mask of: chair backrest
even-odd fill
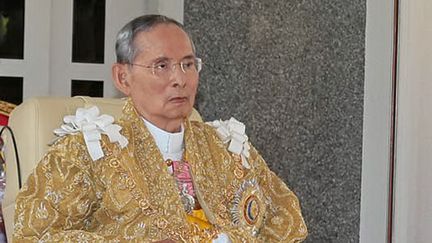
[[[118,119],[121,114],[125,99],[79,97],[40,97],[38,98],[30,98],[15,108],[11,114],[8,125],[12,128],[16,141],[20,166],[21,182],[24,184],[28,176],[48,149],[48,145],[55,137],[53,130],[62,124],[62,120],[65,115],[74,115],[77,108],[82,107],[89,107],[95,105],[100,109],[101,114],[109,114]],[[10,136],[4,136],[6,151],[5,150],[6,164],[6,189],[2,207],[8,240],[12,238],[14,217],[15,198],[19,190],[19,182],[17,166],[14,150]],[[201,116],[194,109],[189,119],[202,121]]]

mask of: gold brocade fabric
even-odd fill
[[[82,134],[69,135],[62,138],[53,145],[23,186],[16,200],[14,242],[153,242],[171,238],[177,242],[209,242],[215,234],[222,232],[228,235],[232,242],[299,242],[306,238],[307,229],[301,214],[299,202],[294,194],[267,166],[262,158],[252,146],[250,153],[249,162],[252,168],[246,169],[240,166],[237,157],[231,154],[217,136],[213,128],[203,123],[185,121],[185,143],[186,155],[191,166],[192,175],[197,196],[206,218],[211,225],[211,229],[205,231],[189,221],[184,209],[175,180],[167,171],[164,161],[153,139],[129,100],[123,109],[123,117],[117,122],[122,128],[121,132],[130,142],[123,150],[104,135],[101,142],[105,156],[98,160],[92,161],[87,151]],[[233,220],[232,209],[240,196],[244,197],[248,210],[244,211],[242,207],[237,207],[237,215],[244,216],[249,220]],[[262,220],[256,220],[256,215],[262,215]]]

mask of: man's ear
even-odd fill
[[[112,75],[115,87],[127,96],[129,96],[131,88],[130,86],[129,73],[129,69],[127,64],[114,63],[112,67]]]

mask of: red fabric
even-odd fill
[[[8,116],[6,116],[2,114],[0,114],[0,126],[6,126],[8,123]]]

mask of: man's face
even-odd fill
[[[198,84],[198,72],[188,72],[184,73],[178,63],[189,63],[194,61],[194,55],[191,43],[186,33],[174,24],[160,24],[153,27],[149,32],[142,32],[137,35],[135,39],[134,44],[138,51],[138,53],[133,63],[137,65],[127,65],[126,78],[128,86],[122,90],[125,94],[132,98],[134,104],[140,115],[161,128],[174,121],[182,120],[190,114],[194,103]],[[143,65],[149,67],[159,67],[168,64],[169,71],[162,75],[151,68],[146,68],[138,65]],[[173,71],[172,64],[176,64]]]

